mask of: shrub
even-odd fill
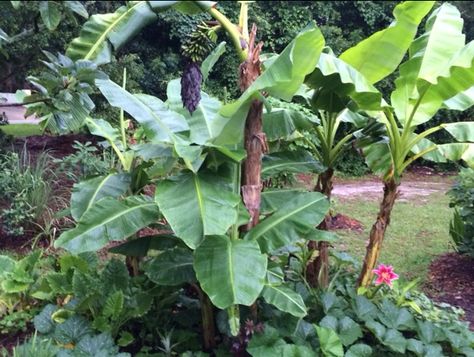
[[[114,157],[110,152],[106,150],[99,154],[99,149],[90,142],[83,143],[76,141],[72,145],[76,152],[61,159],[56,159],[53,161],[59,165],[59,172],[64,173],[69,178],[76,182],[84,178],[102,175],[107,173],[111,168],[115,166]]]
[[[2,227],[7,234],[19,235],[23,234],[25,225],[36,223],[40,224],[44,223],[43,217],[51,200],[51,188],[54,182],[55,175],[49,167],[51,158],[47,152],[41,153],[33,163],[25,147],[21,153],[11,152],[0,154],[0,185],[2,189],[0,193],[0,199],[6,201],[7,206],[0,215]]]
[[[458,252],[474,257],[474,169],[466,168],[461,170],[457,179],[456,182],[448,193],[451,198],[450,207],[454,207],[455,211],[450,226],[450,234],[453,240],[455,248]]]

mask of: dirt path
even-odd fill
[[[347,199],[364,197],[364,198],[377,200],[382,197],[383,189],[382,183],[379,181],[366,180],[368,181],[344,182],[336,182],[332,192],[334,196]],[[447,192],[452,184],[452,180],[447,178],[437,182],[430,180],[426,181],[418,180],[411,180],[408,178],[402,182],[399,190],[401,191],[400,199],[406,199],[420,197],[425,197],[438,192]]]
[[[443,176],[439,175],[424,174],[414,173],[416,174],[409,173],[403,179],[399,189],[400,193],[399,200],[415,198],[419,199],[439,192],[444,193],[449,190],[453,183],[453,177],[448,175]],[[378,200],[382,198],[383,188],[381,180],[375,176],[366,178],[362,180],[352,180],[336,179],[332,193],[334,196],[345,199],[360,199],[361,197],[372,200]]]

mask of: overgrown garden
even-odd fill
[[[463,17],[455,4],[415,1],[350,5],[346,2],[286,4],[266,17],[261,2],[135,1],[118,7],[113,3],[69,1],[10,2],[2,5],[7,13],[33,14],[35,27],[9,25],[0,31],[2,56],[9,65],[8,84],[15,87],[14,56],[39,45],[27,42],[44,31],[60,43],[70,36],[60,26],[76,30],[65,48],[31,55],[41,61],[41,67],[30,66],[26,79],[32,93],[19,90],[16,96],[28,115],[38,116],[44,136],[32,138],[34,145],[51,140],[50,149],[31,154],[28,138],[23,145],[0,129],[0,222],[5,241],[22,242],[0,255],[0,335],[13,340],[2,352],[9,356],[474,356],[474,336],[460,309],[432,301],[418,288],[418,282],[401,279],[393,267],[379,259],[406,171],[419,161],[463,167],[458,180],[449,193],[454,212],[449,230],[458,254],[474,255],[472,213],[474,122],[469,119],[474,101],[474,46],[471,27],[463,28]],[[365,257],[359,260],[337,249],[340,238],[331,227],[335,176],[342,166],[376,174],[384,191],[368,237]],[[362,17],[369,28],[341,28],[335,24],[347,17]],[[294,183],[303,177],[315,180],[310,188]],[[470,4],[460,2],[460,9],[470,10]]]

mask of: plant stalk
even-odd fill
[[[317,286],[324,289],[328,287],[329,281],[329,243],[324,241],[317,242],[313,241],[309,241],[308,246],[312,251],[318,249],[319,253],[315,260],[309,263],[306,269],[307,270],[306,275],[310,285],[314,287]],[[334,169],[330,167],[323,173],[319,175],[317,183],[313,191],[324,193],[330,201],[333,187],[333,181]],[[319,225],[317,229],[324,230],[328,230],[329,222],[331,218],[329,213]]]
[[[213,306],[209,298],[206,294],[197,284],[192,284],[197,293],[200,301],[201,307],[202,326],[203,332],[203,345],[204,351],[210,351],[216,347],[216,343],[215,339],[216,331]]]
[[[390,222],[391,213],[398,194],[399,182],[392,177],[385,181],[384,182],[384,194],[376,221],[372,227],[369,238],[369,243],[367,247],[366,254],[363,265],[358,281],[358,286],[367,288],[370,284],[374,275],[373,270],[377,263],[381,250],[382,244],[386,230]]]

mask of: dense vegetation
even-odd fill
[[[4,188],[0,202],[7,207],[0,216],[4,231],[12,237],[22,235],[24,227],[36,225],[43,231],[28,242],[33,250],[21,257],[0,254],[0,326],[2,335],[29,331],[31,319],[36,333],[13,349],[13,355],[76,356],[203,356],[207,355],[262,356],[471,356],[474,352],[474,336],[456,308],[437,305],[416,289],[416,282],[400,282],[393,267],[378,263],[384,237],[406,168],[421,158],[436,162],[461,161],[473,166],[474,123],[459,115],[447,119],[435,116],[445,110],[464,112],[474,105],[474,41],[462,34],[463,22],[459,9],[449,3],[419,2],[312,2],[270,4],[258,3],[162,2],[138,1],[120,7],[106,2],[41,2],[0,4],[9,13],[30,19],[1,25],[2,55],[20,69],[6,68],[3,84],[12,90],[27,77],[32,94],[18,93],[29,112],[39,116],[45,132],[57,135],[83,131],[92,135],[95,142],[74,143],[75,153],[53,160],[45,151],[31,163],[26,148],[22,155],[8,152],[10,138],[3,135],[0,182]],[[334,171],[350,149],[363,154],[369,170],[380,175],[384,190],[379,212],[370,234],[364,263],[329,248],[338,238],[328,227]],[[69,202],[52,202],[50,189],[58,180],[72,185]],[[316,186],[311,190],[290,187],[288,180],[295,174],[318,175]],[[26,52],[36,55],[44,48],[41,68],[21,59]],[[78,19],[103,10],[109,13],[90,17],[79,32]],[[44,252],[34,249],[40,239],[55,247]],[[53,46],[48,49],[42,41],[50,39]],[[459,212],[453,226],[459,227]]]

